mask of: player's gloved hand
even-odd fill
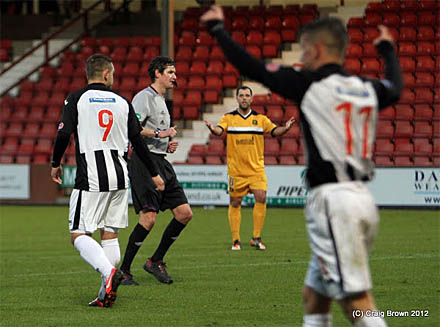
[[[169,153],[173,153],[177,150],[178,144],[179,143],[175,141],[171,141],[168,143],[168,147],[167,152]]]
[[[157,190],[162,191],[165,189],[165,185],[163,180],[160,175],[156,175],[158,176],[152,177],[153,182],[155,183],[156,187]]]

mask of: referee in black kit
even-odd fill
[[[86,64],[86,71],[88,86],[69,95],[65,101],[54,147],[51,175],[53,182],[60,184],[62,172],[61,159],[69,143],[70,135],[74,132],[77,168],[75,183],[70,199],[69,216],[69,227],[72,245],[79,251],[82,258],[101,274],[102,285],[97,298],[88,304],[91,306],[110,307],[116,299],[116,291],[122,279],[122,272],[116,268],[120,260],[120,254],[118,238],[118,231],[128,225],[128,180],[127,157],[129,140],[142,163],[153,177],[151,181],[155,188],[164,190],[164,183],[152,158],[140,135],[142,129],[130,102],[112,91],[114,68],[111,58],[97,53],[88,58]],[[99,228],[102,242],[101,246],[90,236]]]
[[[398,101],[403,85],[397,57],[394,50],[392,37],[386,27],[379,26],[380,33],[374,43],[385,64],[385,80],[373,80],[348,75],[343,68],[348,37],[344,24],[338,18],[322,18],[302,27],[299,39],[302,55],[303,70],[260,61],[250,55],[228,35],[223,26],[224,15],[220,7],[212,6],[200,19],[207,24],[209,32],[215,37],[228,59],[244,75],[269,87],[272,91],[296,102],[300,109],[300,121],[306,152],[307,169],[306,180],[310,190],[305,210],[307,228],[312,254],[303,289],[305,314],[302,322],[305,327],[332,326],[331,301],[335,300],[340,303],[347,318],[357,327],[382,327],[387,325],[382,317],[368,314],[377,311],[371,291],[372,285],[369,263],[369,251],[377,233],[379,217],[374,199],[365,183],[373,178],[372,154],[378,111]]]
[[[122,285],[138,285],[130,271],[131,265],[141,245],[154,226],[158,212],[170,209],[174,216],[163,233],[162,238],[156,250],[143,266],[144,270],[154,275],[160,283],[170,284],[174,281],[168,274],[163,259],[168,250],[191,219],[192,213],[183,189],[179,184],[173,168],[166,158],[167,153],[175,153],[178,143],[169,139],[177,134],[175,126],[170,127],[170,116],[166,105],[164,96],[167,90],[177,85],[174,61],[167,57],[156,57],[150,62],[148,70],[152,84],[136,94],[132,102],[137,116],[143,127],[144,142],[148,145],[155,163],[158,165],[160,173],[165,182],[165,191],[157,191],[151,181],[151,174],[141,163],[137,154],[132,155],[129,165],[129,170],[132,187],[132,193],[134,208],[139,217],[139,222],[130,235],[123,261],[120,268],[124,274]]]

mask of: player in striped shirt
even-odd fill
[[[51,176],[54,182],[60,184],[62,172],[61,159],[69,143],[70,135],[74,133],[77,167],[75,183],[70,199],[69,216],[69,227],[72,243],[79,252],[82,258],[101,274],[102,286],[97,298],[88,305],[93,306],[110,307],[116,299],[116,291],[122,279],[122,272],[116,268],[120,260],[118,230],[128,225],[128,180],[127,157],[129,141],[149,171],[157,188],[163,190],[164,184],[157,167],[151,160],[150,152],[143,142],[140,134],[142,129],[130,102],[111,90],[113,82],[114,67],[111,58],[96,53],[87,59],[86,66],[88,84],[85,88],[69,94],[64,103],[62,116],[54,146]],[[99,228],[101,237],[101,246],[91,236]]]

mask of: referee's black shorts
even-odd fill
[[[155,212],[164,211],[168,209],[173,209],[183,204],[189,203],[182,188],[179,184],[172,165],[165,159],[165,155],[156,154],[152,153],[151,157],[156,163],[159,169],[160,174],[165,184],[165,191],[157,191],[156,186],[153,182],[150,173],[134,151],[128,164],[131,187],[133,203],[135,210],[138,215],[140,211],[151,211]]]

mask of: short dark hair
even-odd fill
[[[160,56],[155,58],[150,62],[148,69],[148,72],[152,83],[153,82],[155,81],[155,71],[157,70],[162,74],[168,66],[175,66],[175,63],[171,58],[167,57]]]
[[[317,35],[324,35],[321,38],[322,43],[331,51],[343,56],[348,43],[348,34],[344,24],[339,18],[329,17],[315,20],[309,23],[302,27],[299,34],[299,38],[306,34],[310,36],[313,42],[317,42]]]
[[[240,90],[244,90],[248,89],[250,91],[251,97],[253,94],[252,89],[250,87],[246,86],[241,86],[237,88],[236,91],[236,96],[238,96]]]
[[[87,79],[90,80],[96,78],[101,78],[100,74],[106,69],[112,69],[112,59],[109,57],[102,54],[94,54],[88,58],[86,62],[86,69],[85,67]]]

